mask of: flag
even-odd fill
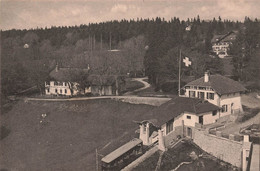
[[[183,62],[187,68],[188,67],[191,65],[191,62],[189,58],[187,57],[186,56],[183,60]]]

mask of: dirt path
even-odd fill
[[[120,100],[120,101],[129,103],[134,104],[145,104],[155,106],[159,106],[164,103],[172,99],[170,98],[150,97],[143,97],[127,95],[128,96],[108,96],[90,97],[82,97],[66,99],[55,99],[37,98],[25,98],[24,100],[25,102],[30,101],[51,101],[56,102],[73,101],[82,101],[98,99],[109,99]]]
[[[133,78],[133,81],[137,81],[143,84],[144,86],[140,88],[130,92],[125,93],[124,95],[131,95],[137,92],[141,91],[150,87],[152,86],[147,82],[143,80],[147,79],[149,78],[145,77],[143,78]]]

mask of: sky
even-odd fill
[[[27,0],[1,0],[0,5],[1,10],[0,25],[2,30],[17,29],[44,28],[54,26],[70,26],[115,20],[127,19],[148,18],[163,17],[168,20],[176,16],[183,20],[187,20],[187,18],[193,18],[199,15],[201,19],[207,20],[220,17],[223,19],[235,20],[243,21],[246,15],[253,19],[260,18],[260,0],[163,0],[125,0],[123,1],[111,0],[56,0],[52,1],[48,0],[35,0],[31,1]]]

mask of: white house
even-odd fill
[[[212,45],[212,49],[214,53],[215,52],[220,58],[223,58],[229,55],[228,54],[229,47],[236,38],[236,34],[233,32],[229,32],[228,34],[222,35],[215,35],[211,41]]]
[[[56,67],[52,72],[51,70],[50,76],[52,79],[52,81],[45,82],[45,91],[46,95],[57,95],[70,96],[80,94],[85,94],[90,93],[94,95],[105,96],[118,95],[125,90],[125,83],[124,76],[112,75],[101,75],[89,74],[89,69],[75,68],[58,68],[58,66],[56,66]],[[70,81],[67,80],[78,80],[72,77],[80,77],[80,79],[84,79],[89,83],[89,87],[85,87],[85,90],[80,90],[79,87],[79,83]]]
[[[56,65],[56,67],[52,72],[51,70],[50,76],[52,79],[52,81],[46,81],[45,84],[45,91],[46,95],[62,95],[67,96],[76,95],[80,93],[84,94],[86,93],[90,93],[91,91],[91,87],[86,87],[84,92],[80,92],[78,88],[78,86],[79,84],[75,82],[70,82],[68,78],[69,77],[68,75],[72,73],[78,73],[76,72],[83,74],[88,72],[88,69],[72,68],[58,68],[58,65]]]
[[[155,110],[151,113],[151,117],[149,119],[138,122],[140,128],[140,132],[139,137],[143,142],[144,145],[149,145],[157,141],[158,141],[164,144],[158,148],[164,149],[164,146],[168,146],[171,142],[172,139],[176,139],[178,135],[183,136],[187,136],[192,137],[192,130],[197,126],[208,125],[216,122],[216,120],[220,118],[220,108],[217,106],[204,100],[200,99],[184,97],[178,97],[173,99],[166,103],[160,106]]]
[[[243,93],[246,89],[239,83],[233,80],[223,76],[219,75],[210,75],[209,72],[205,72],[205,76],[198,79],[188,83],[188,84],[184,86],[185,91],[185,95],[184,96],[192,98],[197,98],[204,99],[222,108],[220,115],[221,117],[224,116],[232,114],[237,113],[243,112],[243,110],[241,102],[241,93]]]

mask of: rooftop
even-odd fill
[[[114,151],[103,158],[102,158],[101,162],[102,161],[106,163],[109,163],[114,160],[121,156],[123,154],[127,152],[137,145],[143,142],[142,141],[142,140],[135,138],[134,139],[125,144]]]
[[[223,42],[227,42],[234,41],[236,39],[236,35],[235,32],[232,31],[226,34],[218,35],[214,35],[211,41],[213,43],[217,43],[222,41]]]
[[[58,70],[56,70],[56,67],[55,69],[51,71],[50,76],[52,78],[56,80],[57,81],[67,81],[71,75],[72,77],[73,75],[74,74],[86,74],[88,73],[88,69],[78,68],[58,68]]]
[[[219,95],[227,94],[231,93],[242,92],[246,91],[246,88],[238,82],[226,77],[222,76],[218,74],[216,75],[211,75],[209,76],[209,80],[208,82],[204,82],[204,77],[202,77],[187,84],[186,86],[209,86],[215,90]]]
[[[76,80],[75,76],[77,75],[81,75],[81,76],[85,74],[87,77],[87,80],[93,85],[114,85],[116,81],[116,79],[118,79],[118,83],[122,83],[124,80],[123,76],[113,75],[101,75],[95,74],[86,75],[88,74],[89,74],[89,70],[84,68],[59,68],[57,71],[56,68],[50,72],[50,77],[56,81],[69,81]]]
[[[185,112],[187,112],[195,114],[201,114],[207,112],[218,110],[220,109],[219,107],[204,100],[195,98],[181,97],[177,97],[160,106],[151,112],[149,116],[149,119],[145,120],[150,122],[159,127],[160,126],[172,119],[180,115]]]

